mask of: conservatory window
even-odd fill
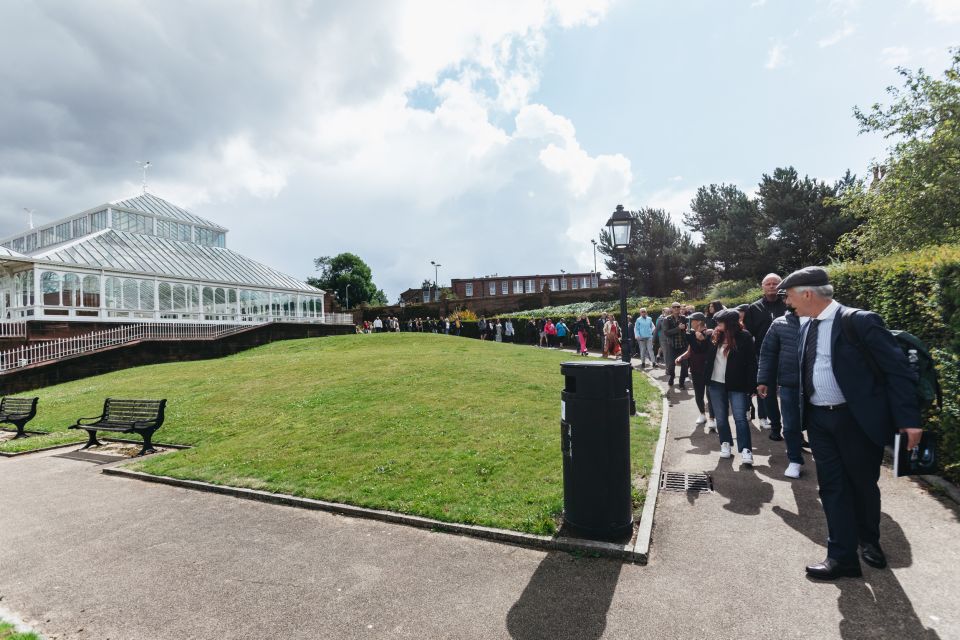
[[[98,276],[92,275],[88,275],[83,278],[82,285],[82,306],[87,307],[99,308],[100,304],[100,280]]]
[[[41,274],[41,288],[43,304],[46,306],[59,306],[60,302],[60,278],[58,273],[46,271]]]
[[[77,274],[68,273],[63,276],[62,285],[62,306],[80,306],[80,278]]]

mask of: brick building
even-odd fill
[[[578,290],[585,294],[584,299],[601,289],[612,286],[612,282],[599,277],[597,273],[588,272],[584,273],[567,273],[540,275],[512,276],[493,276],[465,279],[452,279],[451,286],[458,299],[464,301],[536,294],[546,291],[554,293],[572,293]]]

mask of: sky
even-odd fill
[[[665,208],[679,225],[698,186],[724,182],[752,193],[763,174],[783,165],[831,182],[848,170],[863,176],[891,143],[878,134],[859,134],[852,108],[886,101],[885,87],[900,84],[897,65],[941,75],[960,40],[960,0],[755,0],[652,2],[621,0],[523,0],[468,2],[413,0],[200,0],[191,3],[103,0],[93,3],[15,0],[0,3],[0,231],[1,238],[27,229],[27,207],[38,225],[142,192],[139,161],[151,161],[147,190],[230,229],[226,246],[297,277],[314,276],[313,258],[349,251],[365,259],[390,300],[435,275],[431,260],[440,264],[439,279],[593,270],[592,244],[616,205]]]

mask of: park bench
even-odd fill
[[[138,456],[155,452],[151,442],[153,433],[163,424],[166,400],[139,400],[106,398],[102,415],[89,418],[80,418],[75,425],[70,426],[69,429],[82,429],[88,431],[89,441],[82,449],[101,445],[96,436],[97,431],[139,434],[143,439],[143,447]]]
[[[20,397],[3,397],[0,401],[0,423],[6,423],[13,424],[16,428],[17,432],[13,439],[28,437],[24,430],[25,424],[35,417],[39,397],[30,398]]]

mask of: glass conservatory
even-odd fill
[[[4,320],[117,321],[263,322],[267,321],[322,322],[324,317],[323,291],[226,248],[226,229],[151,194],[145,193],[138,197],[96,207],[47,225],[0,240],[0,315]]]

